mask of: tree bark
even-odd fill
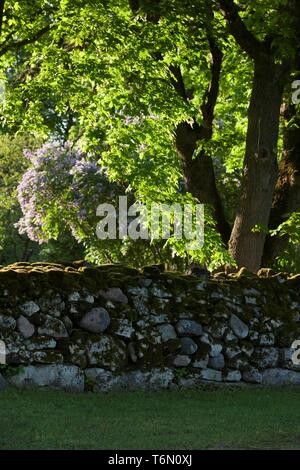
[[[280,64],[271,48],[272,41],[268,38],[264,41],[258,40],[247,28],[240,16],[237,6],[233,0],[218,0],[219,8],[227,22],[230,31],[240,46],[254,62],[254,72],[252,92],[248,114],[248,125],[243,179],[241,189],[240,202],[229,243],[230,252],[239,267],[245,267],[249,270],[255,272],[261,267],[263,252],[266,236],[264,232],[253,232],[254,227],[258,225],[268,228],[273,196],[278,173],[277,156],[277,146],[279,127],[280,108],[282,100],[284,85],[288,77],[289,64],[285,63]]]
[[[270,56],[264,56],[261,60],[256,58],[252,94],[248,114],[248,127],[246,143],[246,150],[244,164],[244,173],[240,199],[240,206],[237,213],[229,244],[230,250],[239,267],[244,266],[254,272],[260,269],[266,234],[262,232],[253,233],[253,228],[257,225],[268,227],[275,185],[278,176],[277,157],[277,146],[279,127],[280,107],[282,100],[284,80],[284,67],[275,64]]]
[[[182,163],[183,174],[185,179],[186,190],[199,200],[200,203],[212,205],[216,221],[216,225],[219,232],[225,245],[227,245],[230,234],[230,227],[225,218],[221,200],[217,188],[212,159],[203,150],[195,159],[194,155],[199,141],[203,140],[207,138],[205,130],[195,122],[193,126],[186,122],[182,122],[177,126],[176,133],[176,147]]]
[[[283,134],[283,152],[282,159],[279,166],[279,176],[276,184],[269,224],[269,229],[275,229],[289,217],[292,212],[300,211],[300,119],[297,115],[296,106],[292,104],[284,104],[282,107],[282,114],[285,124]],[[268,236],[265,243],[263,259],[263,266],[270,266],[275,258],[285,249],[288,243],[288,236],[276,236],[274,237]]]

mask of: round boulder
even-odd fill
[[[95,333],[100,333],[106,330],[110,324],[110,317],[106,309],[100,307],[96,307],[87,312],[83,317],[80,322],[80,327],[90,332]]]

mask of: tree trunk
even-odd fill
[[[272,56],[264,54],[256,58],[254,62],[255,67],[252,94],[248,114],[248,126],[244,167],[244,174],[240,198],[240,205],[231,235],[229,245],[231,253],[240,268],[244,266],[251,271],[255,272],[260,268],[265,240],[265,233],[253,233],[253,229],[257,224],[268,227],[275,185],[278,174],[277,159],[277,144],[279,128],[280,106],[282,101],[284,76],[283,66],[274,64]]]
[[[196,123],[192,126],[185,122],[181,122],[176,129],[176,147],[181,159],[186,188],[186,190],[199,200],[203,204],[209,204],[213,206],[214,214],[216,220],[217,228],[221,235],[223,243],[227,246],[230,234],[230,227],[225,218],[220,197],[217,190],[215,177],[212,159],[202,151],[195,157],[194,153],[197,147],[197,143],[201,140],[207,139],[210,136],[206,136],[207,130]]]
[[[289,217],[291,213],[300,210],[300,119],[297,115],[295,105],[290,104],[282,106],[282,116],[285,122],[283,141],[283,153],[279,168],[279,175],[275,189],[273,204],[270,217],[269,229],[275,229]],[[265,243],[263,261],[263,266],[270,266],[272,262],[288,244],[288,236],[278,236],[274,237],[268,236]]]

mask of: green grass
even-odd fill
[[[296,388],[284,388],[268,389],[250,388],[236,389],[219,388],[212,390],[165,391],[148,393],[137,392],[112,394],[70,394],[52,391],[6,389],[0,393],[0,449],[139,449],[300,449],[300,390]]]

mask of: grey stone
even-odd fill
[[[227,361],[230,367],[236,369],[240,370],[244,370],[248,369],[249,365],[249,358],[243,353],[242,353]]]
[[[0,315],[0,330],[7,332],[12,331],[16,328],[16,320],[12,317],[8,315]]]
[[[68,337],[68,333],[64,324],[61,320],[57,319],[54,318],[48,315],[45,315],[45,320],[43,325],[39,327],[38,328],[38,334],[41,335],[51,336],[55,338],[56,339],[64,338]]]
[[[89,294],[87,294],[86,296],[85,294],[84,300],[83,298],[84,302],[91,304],[94,304],[95,299],[93,295]]]
[[[242,376],[244,381],[249,383],[260,384],[262,383],[262,376],[261,372],[257,369],[253,367],[250,367],[250,369],[243,372]]]
[[[176,332],[173,326],[169,324],[161,324],[163,325],[158,325],[157,328],[161,336],[162,340],[162,342],[166,342],[170,340],[178,338],[177,337]]]
[[[126,304],[128,303],[128,299],[127,297],[119,287],[112,287],[102,294],[104,298],[113,302],[121,303],[122,304]]]
[[[226,324],[219,323],[215,322],[215,323],[210,325],[206,327],[206,330],[213,338],[220,339],[223,337],[227,329],[227,328]]]
[[[150,371],[149,384],[149,388],[154,390],[159,389],[164,389],[169,388],[174,378],[174,374],[172,370],[170,369],[162,369],[164,370],[157,369],[153,369]]]
[[[70,302],[78,302],[80,300],[81,296],[79,292],[74,292],[70,294],[69,293],[68,300]]]
[[[35,328],[34,327],[25,316],[20,316],[17,321],[17,325],[18,331],[22,334],[25,339],[27,339],[33,336],[35,332]]]
[[[260,348],[256,348],[251,358],[252,363],[259,368],[262,369],[270,367],[274,367],[278,364],[279,354],[277,349],[272,347],[268,348],[269,347],[264,347]]]
[[[56,364],[63,363],[63,356],[59,352],[51,350],[47,350],[49,351],[37,351],[33,352],[31,359],[31,362],[38,363],[46,364],[50,364],[54,363]]]
[[[211,343],[211,347],[210,354],[209,352],[210,357],[215,357],[219,355],[222,352],[223,348],[222,344],[218,343],[213,343],[212,345]]]
[[[14,375],[9,376],[8,381],[11,385],[22,388],[25,387],[44,387],[63,390],[73,392],[82,392],[84,389],[84,376],[82,371],[77,367],[73,365],[53,364],[51,365],[40,365],[23,367],[21,371]]]
[[[125,375],[126,385],[127,389],[130,390],[147,390],[149,387],[150,372],[147,372],[138,370],[136,371],[132,371]]]
[[[248,344],[242,344],[241,347],[241,352],[243,352],[246,356],[250,358],[252,355],[254,351],[254,348],[252,344],[250,343],[246,343]]]
[[[150,312],[149,307],[145,298],[141,297],[134,297],[133,300],[133,304],[138,313],[142,316],[146,316],[150,315]]]
[[[259,338],[259,333],[256,331],[252,331],[254,330],[250,331],[249,335],[249,339],[254,342],[258,342],[257,341]]]
[[[199,382],[199,374],[193,374],[187,377],[181,378],[180,377],[179,384],[178,382],[179,387],[188,388],[194,388],[198,386]]]
[[[240,381],[242,377],[240,371],[236,370],[233,370],[229,371],[225,374],[223,379],[227,382],[238,382]]]
[[[80,327],[92,333],[100,333],[106,330],[110,324],[110,317],[108,313],[104,308],[100,307],[95,307],[88,312],[84,315],[80,322]]]
[[[212,342],[212,341],[207,333],[204,332],[201,336],[200,340],[202,341],[200,342],[206,344],[210,346]]]
[[[183,367],[187,367],[191,362],[191,358],[189,356],[185,355],[179,354],[174,359],[173,363],[175,367],[179,367],[179,368]]]
[[[237,345],[229,345],[231,346],[227,346],[225,350],[225,354],[227,358],[231,359],[240,354],[241,350],[239,346]]]
[[[151,292],[153,296],[164,299],[167,298],[171,298],[172,296],[172,294],[163,289],[158,287],[159,286],[154,286],[151,288]]]
[[[229,323],[232,330],[237,337],[241,339],[245,338],[248,336],[249,330],[248,326],[234,314],[232,314],[230,318],[230,319]]]
[[[36,313],[40,311],[40,307],[34,302],[33,301],[30,301],[26,302],[20,306],[20,310],[24,313],[23,314],[29,317]]]
[[[221,353],[216,356],[209,359],[208,366],[210,368],[220,370],[224,368],[225,366],[225,361],[224,357],[222,353]]]
[[[259,345],[264,346],[273,346],[275,342],[275,338],[273,333],[264,333],[266,334],[262,334],[259,339]]]
[[[265,385],[289,385],[287,384],[296,385],[300,385],[300,372],[295,372],[295,371],[277,368],[272,368],[270,369],[266,369],[262,374],[262,383]]]
[[[149,287],[152,283],[152,279],[147,278],[149,279],[144,279],[143,282],[143,284],[145,287]]]
[[[128,345],[128,353],[130,358],[133,363],[136,363],[138,360],[137,354],[136,352],[134,343],[130,342]]]
[[[256,299],[255,297],[245,296],[245,303],[248,304],[252,305],[256,305]]]
[[[181,348],[179,352],[180,354],[189,355],[193,355],[198,350],[198,346],[191,338],[187,337],[184,337],[180,339],[181,344]]]
[[[200,373],[200,375],[201,379],[209,381],[221,382],[222,380],[222,375],[221,371],[213,369],[207,368],[208,369],[203,369]]]
[[[135,296],[146,298],[148,298],[149,294],[148,289],[145,287],[140,287],[130,286],[132,287],[128,287],[127,292],[132,295]]]
[[[127,356],[126,351],[126,346],[121,340],[117,340],[108,335],[96,336],[87,340],[86,347],[87,357],[90,365],[94,366],[103,367],[107,367],[113,371],[120,369],[125,365]]]
[[[181,319],[183,320],[179,320],[176,324],[176,329],[179,336],[201,336],[203,331],[201,325],[194,321],[186,319]]]
[[[65,317],[62,317],[62,320],[69,334],[71,334],[73,327],[73,323],[71,319],[67,316],[63,316]]]
[[[193,365],[194,368],[199,368],[203,369],[207,367],[209,359],[209,355],[207,355],[202,358],[200,360],[200,358],[195,360],[192,365]]]
[[[127,319],[121,319],[119,320],[118,321],[118,327],[115,332],[115,334],[123,338],[132,339],[135,333],[135,330],[131,322]]]
[[[41,336],[33,338],[32,338],[25,341],[25,345],[28,351],[42,350],[45,349],[53,349],[55,348],[57,343],[55,339],[45,336]]]
[[[91,388],[95,392],[99,392],[118,391],[127,387],[127,380],[122,375],[116,376],[111,372],[101,368],[93,368],[91,369],[86,369],[84,373],[85,373],[86,383],[86,388]]]
[[[156,325],[163,324],[168,322],[168,315],[166,314],[160,313],[156,313],[154,314],[149,316],[149,322],[150,320],[151,324]]]

